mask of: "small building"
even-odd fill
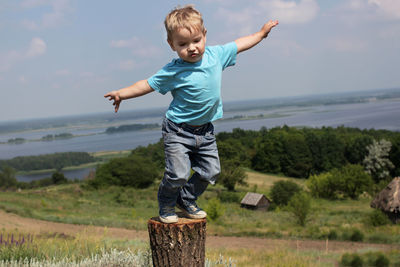
[[[253,210],[260,210],[267,211],[269,206],[270,206],[271,202],[265,195],[257,193],[248,192],[245,196],[241,201],[241,207]]]
[[[400,223],[400,177],[396,177],[377,195],[371,203],[371,207],[382,210],[389,218],[392,222],[397,224]]]

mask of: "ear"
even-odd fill
[[[167,39],[167,41],[173,51],[176,51],[173,45],[173,42],[169,39]]]

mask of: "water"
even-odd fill
[[[67,179],[72,180],[76,179],[80,180],[88,176],[90,172],[95,170],[95,168],[86,168],[82,169],[72,170],[62,171],[62,172]],[[53,172],[46,172],[42,173],[25,175],[19,175],[21,174],[16,175],[17,180],[23,182],[30,182],[32,181],[50,177],[52,176]]]
[[[400,131],[400,100],[387,100],[366,103],[334,105],[325,105],[305,107],[289,107],[267,110],[254,110],[242,112],[226,112],[223,118],[230,118],[236,115],[256,116],[260,114],[269,115],[280,115],[275,117],[247,120],[236,120],[216,121],[215,126],[216,132],[230,131],[235,128],[239,128],[247,130],[258,130],[262,127],[270,128],[283,125],[316,127],[329,126],[335,127],[340,126],[355,127],[363,129],[384,129],[396,131]],[[0,159],[8,159],[19,156],[46,154],[60,152],[78,151],[85,152],[129,150],[156,142],[161,138],[161,129],[121,133],[109,135],[103,133],[106,128],[104,125],[95,127],[91,126],[86,128],[82,126],[78,128],[49,129],[7,134],[0,134],[0,141],[4,142],[11,138],[21,137],[28,139],[40,139],[43,135],[65,132],[76,134],[92,134],[88,136],[82,136],[64,140],[29,142],[21,144],[0,144]],[[78,173],[65,173],[67,177],[72,179],[86,176],[89,170]],[[28,176],[17,176],[18,179],[27,181],[41,177],[47,177],[51,175]],[[154,116],[145,123],[161,123],[162,117]],[[140,123],[140,119],[131,121],[133,123]]]

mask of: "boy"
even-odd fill
[[[220,171],[220,165],[217,147],[212,122],[222,117],[222,103],[220,98],[221,76],[223,70],[227,67],[235,64],[237,54],[254,46],[265,38],[273,27],[277,26],[279,21],[268,21],[259,32],[241,38],[222,46],[205,47],[206,33],[201,14],[192,6],[186,6],[182,8],[176,8],[168,14],[164,22],[167,33],[167,41],[173,51],[177,53],[179,58],[173,60],[154,75],[148,79],[139,81],[128,87],[107,93],[104,97],[114,100],[115,112],[117,112],[122,100],[138,97],[154,91],[164,94],[171,92],[173,99],[166,113],[162,127],[164,143],[166,165],[163,179],[160,184],[158,193],[159,213],[160,222],[169,223],[174,223],[179,220],[175,212],[175,206],[182,210],[188,218],[204,218],[208,215],[196,205],[196,200],[205,190],[209,183],[214,184]],[[192,168],[194,172],[193,176],[188,180]]]

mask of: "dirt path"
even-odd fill
[[[212,248],[241,249],[240,248],[256,250],[259,249],[272,251],[278,248],[291,248],[301,250],[316,250],[327,251],[327,247],[330,252],[355,251],[367,248],[374,248],[380,250],[385,250],[400,249],[400,245],[395,245],[373,244],[350,242],[329,241],[328,244],[324,241],[314,240],[289,240],[273,239],[250,237],[234,237],[212,236],[207,236],[207,247]],[[22,232],[38,234],[48,233],[52,234],[56,233],[71,236],[84,233],[90,235],[106,235],[104,236],[120,239],[137,239],[148,242],[148,235],[146,231],[139,231],[120,228],[114,228],[94,226],[66,224],[21,217],[17,215],[0,210],[0,229],[11,230],[17,229]]]

